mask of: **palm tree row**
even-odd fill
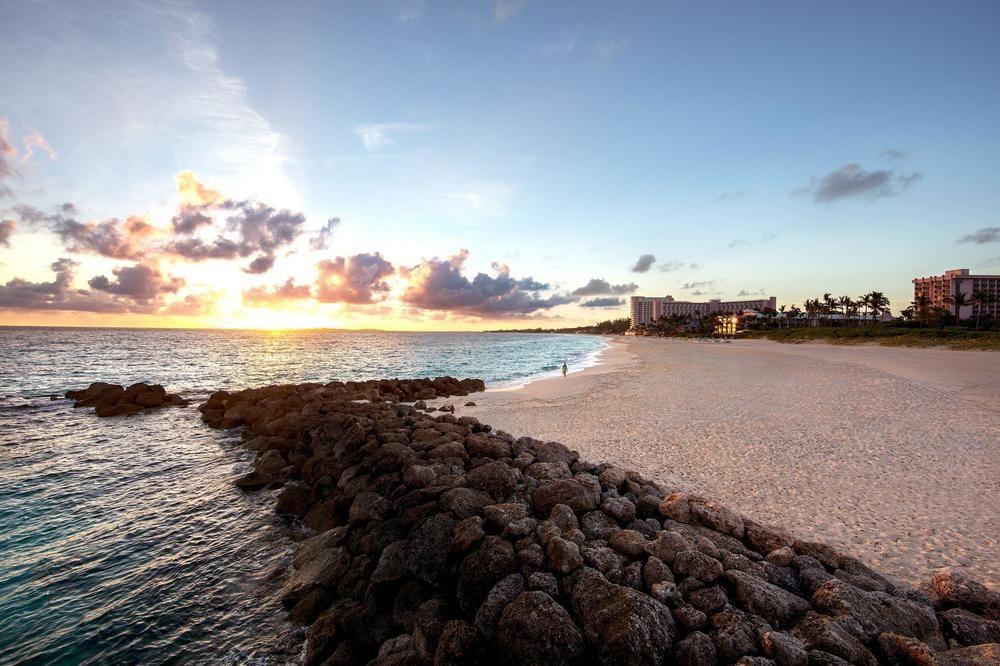
[[[875,321],[884,313],[888,311],[890,301],[882,292],[873,291],[854,299],[847,295],[834,297],[829,293],[825,293],[822,298],[808,299],[804,302],[804,309],[811,323],[819,319],[829,319],[831,315],[842,315],[841,320],[845,326],[851,321],[858,321],[863,310],[863,316],[859,319],[866,322]]]

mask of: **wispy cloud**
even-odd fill
[[[893,148],[887,148],[880,153],[880,157],[889,160],[904,160],[909,158],[909,153],[904,150]]]
[[[962,243],[983,244],[1000,241],[1000,227],[984,227],[962,237],[955,242]]]
[[[766,290],[762,288],[754,291],[745,290],[745,289],[739,291],[736,295],[739,298],[746,298],[758,296],[762,297],[766,296]]]
[[[716,286],[717,282],[714,278],[709,280],[695,281],[689,282],[685,282],[680,288],[687,290]]]
[[[738,200],[744,197],[747,193],[747,188],[743,187],[733,191],[724,192],[715,198],[715,202],[720,203]]]
[[[493,5],[493,16],[496,22],[501,23],[505,22],[523,11],[528,6],[528,0],[494,0]]]
[[[686,262],[679,260],[670,260],[661,262],[656,266],[660,273],[667,273],[687,268],[694,270],[699,267],[697,263],[693,262]]]
[[[395,134],[423,132],[429,131],[435,127],[435,123],[397,122],[389,122],[387,123],[378,123],[354,126],[353,130],[368,151],[373,152],[396,145]]]
[[[543,44],[540,50],[542,56],[547,57],[557,57],[570,55],[576,49],[582,30],[580,26],[574,27],[576,28],[563,30],[557,35]]]
[[[423,17],[427,8],[424,0],[398,0],[393,7],[395,21],[404,22],[408,22],[417,20]]]
[[[500,216],[507,212],[514,190],[513,186],[500,182],[477,182],[466,184],[459,188],[445,193],[444,197],[451,205],[453,211],[456,204],[461,210],[459,214],[471,213],[484,216]]]
[[[595,49],[596,61],[598,65],[605,66],[609,64],[623,51],[628,47],[628,40],[623,37],[599,40],[596,44]]]
[[[769,243],[778,238],[777,234],[771,233],[762,233],[759,237],[752,239],[734,239],[727,245],[731,249],[754,246]]]

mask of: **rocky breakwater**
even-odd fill
[[[431,416],[400,401],[418,396],[420,384],[401,382],[282,386],[215,395],[199,409],[214,427],[242,427],[246,445],[257,450],[256,470],[239,481],[245,487],[280,486],[276,511],[300,520],[317,534],[300,543],[282,597],[292,620],[308,625],[305,658],[306,664],[662,664],[1000,664],[1000,595],[955,572],[939,570],[924,590],[904,589],[862,563],[821,543],[799,541],[781,529],[760,525],[715,502],[667,488],[632,471],[586,462],[563,444],[513,437],[467,416]],[[472,391],[472,383],[449,381],[448,385]]]
[[[93,407],[98,417],[128,416],[163,407],[186,406],[190,402],[176,394],[168,393],[162,385],[138,383],[125,387],[121,385],[101,382],[96,382],[84,389],[67,391],[64,397],[74,400],[74,408]]]

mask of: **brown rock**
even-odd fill
[[[497,632],[497,645],[502,661],[510,664],[539,666],[576,664],[584,662],[586,656],[582,633],[574,623],[569,613],[544,592],[534,591],[522,593],[503,610]]]

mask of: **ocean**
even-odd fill
[[[483,378],[489,387],[512,387],[536,377],[557,374],[564,359],[573,372],[593,364],[604,343],[599,337],[581,335],[298,331],[294,332],[98,329],[0,328],[0,663],[282,663],[293,660],[301,647],[302,631],[286,623],[279,599],[282,577],[302,528],[274,516],[272,492],[246,494],[232,486],[231,480],[249,469],[253,453],[240,448],[238,435],[204,427],[194,406],[165,409],[135,417],[102,419],[60,397],[68,389],[85,387],[93,381],[158,383],[197,402],[216,389],[237,389],[276,383],[449,375]]]

